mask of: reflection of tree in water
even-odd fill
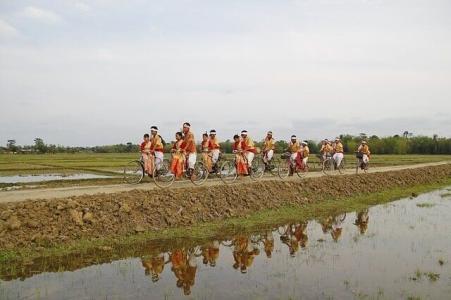
[[[369,210],[367,209],[363,209],[365,210],[360,211],[357,213],[357,217],[354,223],[354,225],[358,226],[359,228],[360,234],[365,234],[367,230],[369,221]]]

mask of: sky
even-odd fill
[[[205,130],[216,129],[222,141],[245,128],[256,141],[262,139],[267,130],[272,130],[276,139],[288,139],[292,133],[303,139],[332,138],[342,133],[387,136],[409,131],[417,135],[451,136],[451,0],[308,0],[186,1],[102,0],[80,1],[41,1],[0,0],[0,145],[5,145],[8,139],[16,139],[18,144],[32,144],[34,138],[39,137],[52,144],[87,146],[131,142],[138,143],[153,124],[157,125],[165,140],[171,140],[184,121],[190,122],[197,139]]]

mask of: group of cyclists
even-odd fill
[[[247,130],[242,130],[240,135],[233,135],[232,151],[235,155],[235,165],[237,175],[247,176],[252,174],[252,163],[256,155],[261,153],[266,171],[274,167],[271,163],[274,157],[275,146],[276,146],[272,131],[268,131],[261,149],[255,146],[253,139],[249,136]],[[195,138],[190,123],[184,122],[181,131],[175,134],[175,141],[171,148],[171,154],[170,170],[175,177],[179,178],[184,174],[192,176],[197,159],[197,150]],[[159,170],[163,161],[165,142],[159,134],[158,126],[151,126],[150,134],[145,134],[140,147],[145,173],[151,177],[154,173],[154,169]],[[200,147],[203,164],[210,173],[218,171],[218,162],[221,156],[221,150],[216,130],[212,129],[209,133],[203,133]],[[289,175],[292,176],[295,171],[307,170],[310,151],[308,141],[299,141],[296,135],[292,135],[286,150],[287,157],[291,161]],[[329,158],[333,159],[335,166],[340,166],[344,156],[344,147],[339,137],[332,142],[327,139],[322,140],[319,158],[322,162]],[[368,164],[371,154],[367,142],[362,140],[356,152],[356,156],[362,161],[362,170]]]

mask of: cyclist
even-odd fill
[[[303,159],[303,163],[304,169],[307,165],[310,152],[307,141],[303,141],[301,144],[301,148],[300,150],[302,154]]]
[[[211,154],[211,161],[212,163],[213,171],[216,171],[217,167],[217,163],[219,159],[220,153],[220,145],[216,136],[216,131],[217,130],[213,129],[211,131],[210,129],[210,134],[208,147]]]
[[[364,165],[360,166],[362,167],[363,170],[365,164],[368,164],[370,157],[371,151],[370,153],[369,147],[366,141],[364,139],[359,146],[357,151],[363,155],[362,157],[362,161]]]
[[[300,150],[300,145],[297,139],[296,135],[292,135],[291,138],[290,142],[288,145],[288,151],[290,154],[290,162],[291,160],[289,176],[293,176],[294,171],[293,167],[297,162],[298,155]]]
[[[248,167],[247,167],[243,154],[241,137],[236,134],[233,138],[234,138],[234,142],[232,145],[232,151],[235,155],[236,171],[238,175],[248,175]]]
[[[333,151],[334,153],[333,157],[335,164],[337,168],[339,167],[344,157],[344,151],[343,146],[341,142],[340,138],[337,137],[335,140]]]
[[[141,153],[144,164],[145,173],[151,176],[153,171],[152,165],[151,148],[151,143],[149,134],[145,133],[147,134],[144,134],[143,141],[140,146]]]
[[[242,142],[242,150],[243,150],[247,160],[248,167],[248,171],[251,171],[252,163],[256,153],[256,148],[255,148],[253,140],[248,136],[248,132],[246,130],[242,130],[241,134]]]
[[[161,137],[158,133],[158,127],[156,126],[152,126],[151,129],[151,144],[152,142],[151,149],[151,154],[152,152],[156,159],[156,171],[160,170],[162,162],[163,162],[164,154],[163,155],[164,148],[163,143]]]
[[[197,157],[197,155],[194,135],[190,129],[191,129],[191,127],[190,123],[186,122],[183,125],[183,131],[184,137],[183,142],[181,146],[181,148],[185,153],[188,164],[187,176],[191,176],[193,173]]]
[[[332,151],[333,150],[331,145],[327,138],[326,139],[322,141],[322,145],[320,150],[322,162],[329,156]]]
[[[207,132],[205,132],[202,136],[201,150],[202,154],[203,161],[208,171],[211,172],[212,168],[212,158],[210,155],[209,145],[210,141],[209,140],[209,136]]]
[[[273,139],[273,135],[272,131],[268,131],[267,135],[264,142],[263,151],[263,160],[267,169],[268,168],[268,164],[272,159],[274,154],[275,144],[275,140]]]
[[[185,163],[185,157],[181,148],[182,142],[183,144],[183,138],[182,140],[183,135],[182,132],[177,132],[175,136],[176,141],[175,142],[172,147],[171,151],[172,155],[171,167],[171,171],[175,176],[178,180],[183,174]]]

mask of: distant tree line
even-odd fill
[[[356,150],[361,140],[363,139],[367,140],[373,154],[451,154],[451,138],[439,137],[436,134],[431,137],[425,136],[414,136],[410,133],[406,131],[401,135],[397,135],[389,137],[379,137],[375,135],[369,136],[363,133],[359,135],[340,135],[344,148],[345,152],[352,152]],[[8,140],[6,147],[0,147],[0,152],[7,153],[74,153],[86,152],[91,153],[134,153],[139,152],[139,145],[130,142],[123,144],[109,145],[89,147],[69,147],[60,145],[46,144],[42,138],[36,138],[33,145],[23,146],[17,145],[14,139]],[[283,140],[276,141],[275,153],[283,153],[288,146],[288,142]],[[227,140],[220,143],[222,151],[226,153],[231,153],[233,141]],[[309,146],[311,153],[318,153],[320,148],[320,142],[309,140]],[[172,143],[167,143],[165,146],[166,153],[170,151]],[[256,146],[262,148],[264,141],[257,141]]]

